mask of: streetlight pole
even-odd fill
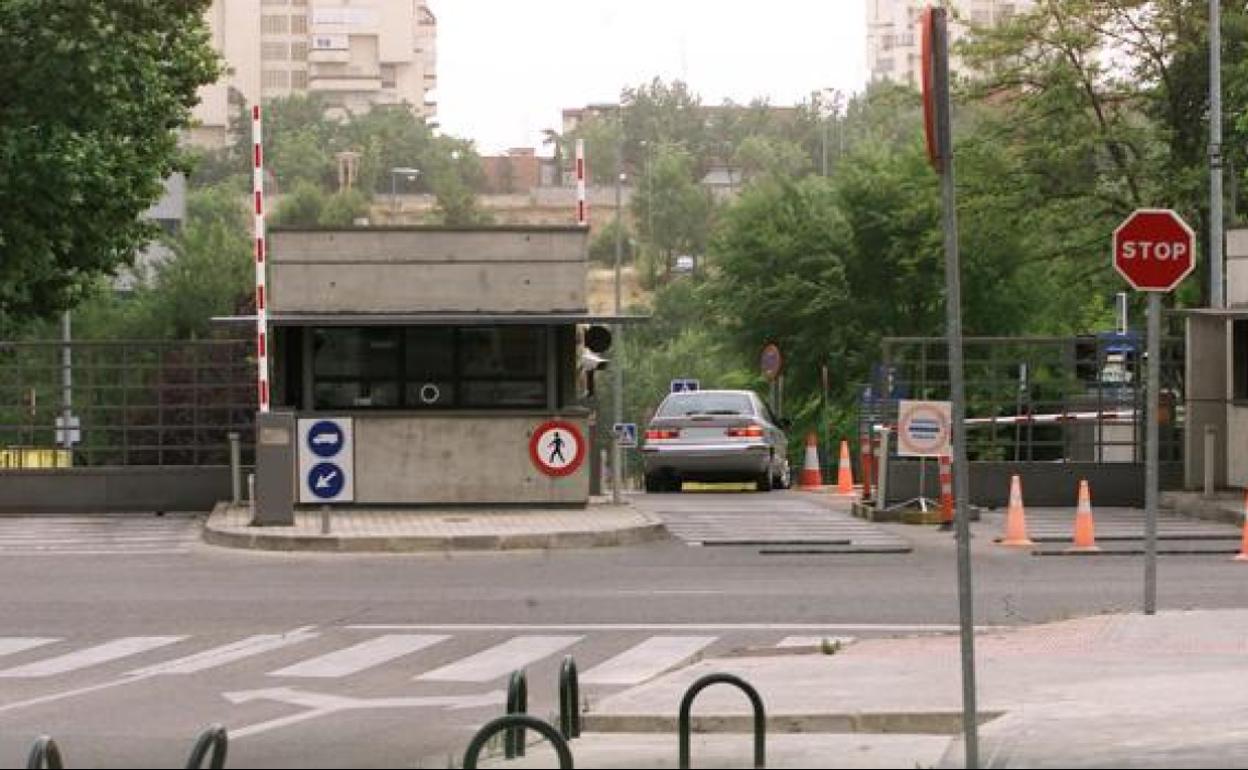
[[[622,187],[625,176],[622,170],[622,152],[617,160],[617,169],[615,203],[616,209],[616,230],[614,264],[614,314],[618,317],[621,312],[621,268],[623,235],[622,212]],[[615,332],[615,343],[618,347],[615,356],[612,393],[615,424],[623,423],[623,384],[622,355],[623,349],[622,326],[617,322]],[[612,502],[617,505],[621,504],[622,468],[622,453],[618,436],[613,433],[612,450]]]

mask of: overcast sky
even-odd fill
[[[543,128],[560,129],[561,109],[617,100],[622,87],[648,82],[653,77],[685,80],[705,103],[717,104],[727,97],[742,104],[761,96],[778,105],[792,105],[814,90],[831,86],[848,94],[862,90],[866,80],[864,0],[476,0],[428,0],[438,20],[438,120],[444,132],[473,139],[484,154],[519,146],[540,146]]]

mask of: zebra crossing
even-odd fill
[[[1159,539],[1165,541],[1222,541],[1230,543],[1237,541],[1242,535],[1238,527],[1223,523],[1189,518],[1161,511],[1158,516],[1157,529]],[[1144,539],[1145,513],[1141,508],[1107,507],[1094,507],[1095,533],[1097,541],[1140,541]],[[1070,543],[1073,536],[1075,514],[1073,509],[1054,507],[1036,507],[1025,510],[1028,535],[1035,543]],[[981,526],[991,528],[996,539],[1005,531],[1005,510],[996,510],[983,515]]]
[[[582,684],[613,687],[640,684],[695,659],[714,648],[723,653],[741,646],[788,647],[833,639],[843,644],[853,640],[831,626],[825,636],[789,636],[784,630],[719,634],[670,632],[621,636],[620,632],[573,634],[522,633],[501,637],[496,633],[447,634],[366,632],[342,627],[322,630],[299,628],[283,633],[257,634],[198,650],[202,643],[190,635],[125,636],[103,640],[72,640],[53,637],[0,637],[0,679],[53,681],[68,675],[97,673],[127,681],[225,671],[238,664],[249,678],[259,674],[272,681],[344,680],[373,671],[412,682],[481,684],[505,679],[512,671],[549,662],[556,664],[564,654],[574,653],[580,662]],[[433,653],[446,647],[452,658],[444,662]],[[155,662],[144,659],[170,654],[174,656]]]
[[[161,516],[130,514],[88,515],[53,515],[0,515],[0,555],[139,555],[188,553],[200,538],[200,521],[194,514],[172,514]]]
[[[908,552],[912,548],[907,541],[873,523],[855,518],[846,511],[838,511],[799,497],[773,493],[765,497],[751,493],[734,495],[718,494],[663,495],[647,496],[643,503],[662,519],[669,532],[690,545],[728,546],[752,546],[784,552],[780,549],[817,549],[821,552],[881,553]]]

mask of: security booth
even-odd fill
[[[584,506],[589,499],[589,410],[583,401],[582,329],[622,319],[588,313],[586,291],[586,229],[577,227],[397,228],[362,227],[347,229],[275,229],[269,233],[268,278],[273,414],[298,425],[285,427],[291,449],[266,463],[264,425],[258,435],[257,485],[294,482],[298,503],[342,502],[363,506],[479,505]]]

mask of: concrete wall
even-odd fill
[[[1076,505],[1079,480],[1085,479],[1089,482],[1093,505],[1142,507],[1144,503],[1145,468],[1143,464],[1111,463],[1046,463],[974,462],[970,465],[970,502],[975,505],[989,507],[1004,507],[1008,502],[1010,477],[1015,474],[1020,475],[1026,505],[1072,507]],[[893,461],[889,465],[888,495],[890,505],[918,497],[919,465],[917,461]],[[1161,463],[1161,482],[1162,489],[1175,488],[1182,482],[1182,468],[1176,463]],[[938,469],[935,459],[927,462],[925,485],[926,497],[939,500]]]
[[[360,414],[355,415],[355,482],[357,504],[584,504],[588,501],[589,463],[587,459],[573,475],[552,478],[540,472],[530,459],[529,444],[534,428],[557,415],[477,412],[442,416],[391,416]],[[586,416],[556,416],[574,424],[588,440]]]
[[[219,501],[229,499],[231,494],[230,469],[223,467],[128,467],[76,468],[56,470],[8,470],[0,472],[0,513],[86,513],[164,511],[208,511]]]
[[[1202,488],[1205,469],[1204,436],[1206,426],[1212,426],[1217,433],[1216,454],[1218,460],[1214,475],[1216,487],[1224,487],[1227,483],[1227,430],[1228,424],[1227,399],[1230,392],[1228,361],[1230,341],[1228,331],[1229,322],[1225,318],[1194,316],[1188,316],[1186,325],[1185,366],[1185,453],[1184,486],[1189,489]]]
[[[274,230],[270,236],[270,308],[272,312],[457,312],[502,311],[529,312],[578,311],[586,310],[585,271],[586,232],[575,227],[551,228],[500,228],[488,231],[423,228],[364,228],[345,230]]]

